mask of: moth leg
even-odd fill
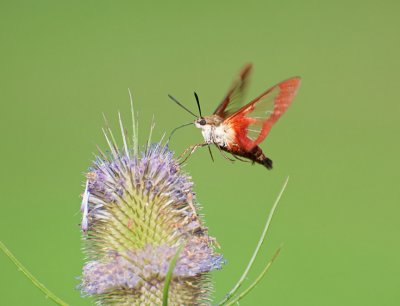
[[[178,158],[178,160],[182,159],[182,157],[186,155],[188,152],[189,151],[193,149],[196,145],[192,145],[187,148],[185,150]]]
[[[200,143],[202,144],[198,144],[190,146],[178,157],[178,160],[182,159],[185,155],[189,152],[189,153],[185,159],[179,163],[182,164],[199,148],[208,145],[208,143]]]
[[[232,159],[226,155],[220,147],[221,146],[216,145],[220,152],[223,157],[228,160],[232,162],[236,161],[233,159]]]
[[[210,145],[208,145],[208,149],[210,154],[210,156],[213,162],[214,162],[214,160]]]
[[[231,155],[236,159],[242,162],[251,162],[248,160],[244,160],[246,159],[238,158],[240,157],[232,153]]]

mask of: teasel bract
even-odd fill
[[[83,295],[92,296],[98,305],[161,305],[163,301],[163,291],[167,272],[173,257],[178,256],[169,287],[168,305],[209,305],[212,288],[209,272],[215,269],[220,269],[223,262],[222,255],[215,252],[214,239],[210,237],[199,213],[191,177],[181,171],[179,164],[166,144],[161,141],[151,145],[152,124],[147,144],[142,147],[138,144],[137,126],[132,106],[133,135],[128,138],[119,115],[119,121],[122,134],[122,145],[118,146],[110,128],[106,128],[104,132],[109,148],[108,153],[100,152],[87,173],[81,208],[82,214],[83,249],[86,256],[86,262],[83,268],[80,287]]]

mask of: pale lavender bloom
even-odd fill
[[[199,206],[193,191],[193,183],[188,175],[182,172],[179,165],[166,145],[159,143],[145,146],[140,154],[137,139],[133,136],[133,147],[129,148],[123,131],[123,148],[119,149],[110,130],[106,138],[110,146],[110,154],[101,153],[95,160],[87,175],[86,185],[81,208],[83,214],[81,227],[84,235],[84,250],[87,256],[87,261],[83,269],[80,288],[83,294],[93,296],[99,305],[162,305],[162,293],[168,268],[179,247],[183,246],[174,270],[170,288],[169,305],[200,305],[209,303],[209,295],[212,288],[208,274],[211,270],[220,269],[223,262],[222,256],[214,251],[213,243],[214,239],[208,236],[208,231],[198,213]]]

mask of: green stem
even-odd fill
[[[182,250],[184,245],[183,244],[179,246],[176,252],[169,265],[169,266],[165,279],[163,293],[163,306],[167,306],[168,304],[169,289],[172,278],[173,272],[174,269],[180,254]]]
[[[239,280],[234,287],[225,297],[221,302],[217,304],[218,306],[226,304],[227,300],[228,302],[241,286],[246,278],[255,260],[264,241],[270,225],[272,218],[281,198],[282,195],[288,183],[289,177],[287,177],[282,187],[280,192],[277,197],[273,206],[270,211],[265,224],[264,229],[253,254],[245,270]]]
[[[229,306],[239,302],[242,298],[246,296],[261,280],[269,269],[274,261],[280,253],[281,247],[275,252],[275,253],[271,260],[269,261],[263,270],[252,284],[239,295],[239,296],[229,303],[226,304],[226,306]]]
[[[26,277],[40,290],[48,297],[56,303],[56,304],[64,306],[68,306],[68,304],[63,301],[58,297],[54,294],[41,283],[23,266],[16,258],[6,246],[0,241],[0,248],[11,260]]]

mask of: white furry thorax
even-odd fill
[[[200,128],[204,139],[206,143],[211,144],[215,144],[222,147],[226,147],[230,144],[231,144],[233,140],[234,132],[230,127],[222,123],[218,125],[208,124],[202,125],[198,124],[194,124],[197,126],[196,127]]]

